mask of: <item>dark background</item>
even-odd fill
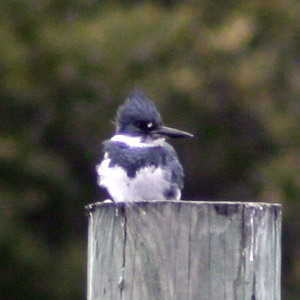
[[[113,120],[116,109],[134,86],[138,86],[155,101],[167,125],[195,133],[195,139],[173,142],[185,168],[186,177],[183,199],[202,200],[228,200],[277,202],[283,204],[283,294],[285,300],[300,299],[300,216],[299,120],[300,116],[300,2],[279,0],[225,1],[210,0],[200,1],[118,1],[2,0],[0,4],[0,172],[0,299],[85,299],[87,224],[83,205],[104,199],[96,183],[95,165],[101,158],[101,142],[114,134]]]

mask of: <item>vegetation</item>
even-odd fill
[[[114,132],[112,122],[117,107],[136,84],[157,103],[167,125],[195,133],[195,138],[187,143],[179,141],[175,144],[185,168],[186,180],[183,198],[197,200],[225,199],[230,200],[252,200],[282,203],[284,207],[283,248],[283,287],[284,299],[300,299],[299,241],[300,179],[299,165],[300,77],[299,59],[300,47],[300,3],[296,1],[215,1],[112,1],[2,0],[0,4],[0,117],[0,197],[1,211],[0,242],[1,262],[0,299],[57,299],[83,299],[85,291],[86,222],[83,209],[85,204],[103,199],[105,195],[97,188],[94,165],[101,159],[101,142]]]

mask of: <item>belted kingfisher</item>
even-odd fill
[[[114,202],[128,202],[148,200],[179,200],[181,196],[181,190],[183,187],[183,169],[179,161],[176,153],[173,147],[164,140],[167,138],[177,138],[192,137],[192,134],[179,130],[163,126],[162,117],[151,100],[145,96],[141,90],[135,89],[129,96],[123,105],[119,107],[116,117],[116,133],[111,139],[104,142],[104,157],[101,163],[96,166],[96,170],[98,174],[98,184],[107,189]]]

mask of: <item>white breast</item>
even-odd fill
[[[169,188],[170,182],[169,174],[164,169],[151,166],[146,167],[139,170],[134,178],[129,178],[124,170],[118,166],[109,167],[110,160],[106,154],[101,164],[97,165],[96,169],[99,176],[98,181],[99,185],[106,188],[115,202],[129,202],[147,200],[165,200],[166,198],[164,192]],[[180,191],[179,188],[176,198],[178,201],[180,198]]]

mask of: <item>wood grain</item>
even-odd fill
[[[153,201],[149,202],[121,203],[98,203],[89,206],[88,271],[88,300],[113,299],[140,300],[175,300],[195,299],[206,300],[280,300],[281,228],[281,206],[276,204],[235,202],[202,202],[180,201]]]

